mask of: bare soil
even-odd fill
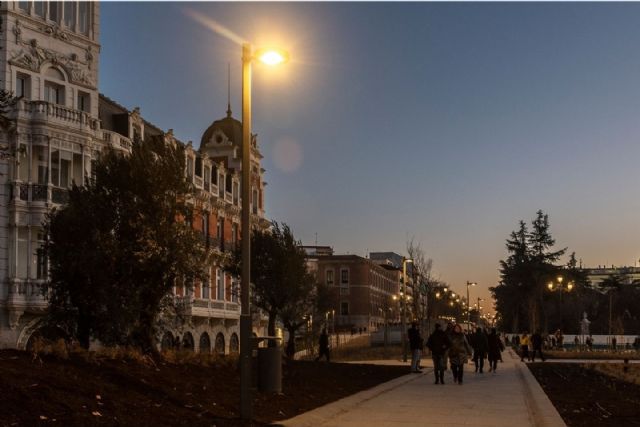
[[[283,366],[283,394],[253,393],[254,420],[250,424],[239,421],[239,374],[235,360],[208,366],[186,363],[180,364],[157,360],[151,363],[128,360],[89,360],[72,355],[68,360],[46,355],[35,359],[31,353],[10,350],[0,351],[0,426],[21,426],[56,425],[68,427],[81,426],[216,426],[267,425],[299,414],[406,374],[406,367],[332,363],[304,361],[288,362]]]
[[[617,376],[607,375],[598,370],[596,366],[565,363],[533,363],[528,366],[566,423],[570,427],[605,427],[640,426],[640,385],[626,381]],[[632,364],[628,369],[639,369]],[[618,370],[624,370],[621,363]]]

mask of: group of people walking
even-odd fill
[[[485,357],[489,362],[489,371],[495,372],[497,368],[497,362],[502,360],[501,355],[504,346],[494,327],[488,334],[481,328],[477,328],[476,332],[468,335],[463,332],[461,325],[449,322],[445,331],[440,324],[436,323],[433,331],[427,340],[426,346],[431,352],[434,368],[435,384],[444,384],[444,372],[447,368],[447,359],[452,371],[454,383],[463,384],[464,365],[468,363],[470,356],[474,361],[476,372],[483,373]],[[408,331],[409,342],[412,353],[412,363],[411,368],[412,372],[420,372],[420,360],[423,343],[417,323],[413,322]]]

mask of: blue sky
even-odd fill
[[[369,251],[403,251],[408,237],[414,236],[434,263],[435,274],[461,292],[467,279],[482,285],[474,291],[488,297],[487,287],[498,283],[498,261],[505,257],[504,241],[520,219],[531,220],[539,208],[547,212],[559,247],[568,247],[587,265],[632,265],[640,258],[638,216],[640,209],[638,159],[640,155],[640,3],[101,3],[100,91],[128,107],[140,106],[143,116],[155,124],[198,146],[202,133],[213,120],[224,117],[227,101],[227,64],[231,63],[231,102],[235,117],[240,118],[240,47],[191,19],[188,10],[217,21],[256,45],[279,44],[289,49],[292,61],[278,70],[254,66],[253,127],[265,156],[267,216],[288,223],[305,244],[330,245],[338,252],[364,255]]]

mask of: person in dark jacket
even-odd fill
[[[474,350],[473,357],[474,362],[475,366],[475,372],[483,373],[484,362],[488,349],[488,342],[487,337],[479,326],[476,331],[471,338],[471,344]]]
[[[450,342],[448,336],[441,328],[440,324],[436,323],[435,326],[434,331],[429,337],[426,345],[430,349],[434,366],[435,384],[444,384],[444,372],[446,369],[446,354],[447,350],[450,346]]]
[[[408,335],[410,347],[412,354],[411,368],[411,372],[416,373],[422,372],[420,369],[420,362],[421,352],[423,345],[423,340],[421,336],[420,331],[418,327],[417,322],[412,322],[411,327],[408,331]]]
[[[326,356],[326,361],[329,362],[330,360],[330,356],[329,339],[326,328],[323,328],[322,332],[319,339],[319,353],[315,360],[315,361],[319,361],[322,356]]]
[[[498,360],[501,360],[501,353],[504,349],[504,346],[498,335],[497,336],[496,328],[492,328],[490,333],[488,337],[488,359],[490,367],[488,371],[495,373],[497,368],[497,364]]]
[[[456,324],[454,327],[453,331],[449,338],[451,344],[448,350],[448,355],[453,375],[454,381],[461,385],[463,381],[463,368],[472,352],[472,350],[460,325]]]
[[[530,361],[534,362],[536,353],[538,352],[543,362],[545,361],[545,358],[542,352],[542,347],[543,341],[542,337],[540,333],[536,331],[531,337],[531,341],[532,351]]]

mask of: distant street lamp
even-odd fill
[[[403,351],[403,361],[406,362],[407,360],[407,342],[406,319],[406,300],[407,296],[406,289],[406,279],[407,281],[406,267],[407,263],[413,263],[412,259],[403,258],[402,266],[403,270],[403,275],[402,280],[403,290],[401,293],[402,312],[401,316],[401,326],[402,330],[401,332]]]
[[[251,168],[250,164],[251,152],[251,102],[252,60],[257,59],[268,65],[276,65],[287,61],[288,55],[282,51],[262,49],[253,54],[251,43],[242,43],[242,176],[241,228],[242,250],[241,295],[240,338],[240,415],[243,420],[250,420],[252,416],[252,405],[250,389],[252,381],[251,376],[251,364],[252,348],[251,344],[252,330],[250,307],[250,209],[251,191]]]
[[[467,303],[469,303],[470,299],[469,298],[469,287],[472,286],[476,286],[476,283],[467,281],[466,284],[467,299]],[[470,330],[470,312],[468,308],[467,309],[467,332],[471,331]]]

